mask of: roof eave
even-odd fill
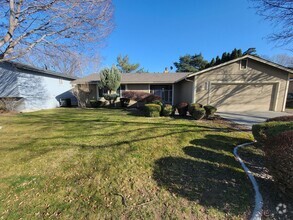
[[[291,73],[293,73],[293,70],[290,69],[280,65],[264,59],[262,58],[257,57],[250,55],[246,55],[241,57],[240,57],[224,63],[218,65],[213,67],[208,68],[203,70],[189,75],[188,77],[199,75],[204,73],[230,64],[236,62],[240,60],[249,58],[263,63],[274,67],[285,71]]]

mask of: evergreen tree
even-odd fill
[[[242,51],[243,50],[239,49],[237,51],[237,57],[242,57],[243,56]]]
[[[228,60],[228,56],[227,52],[224,52],[222,55],[221,59],[221,63],[223,63],[227,61]]]
[[[230,61],[231,60],[238,58],[238,55],[236,47],[232,52],[230,57]]]
[[[196,54],[192,56],[193,55],[186,54],[188,55],[182,56],[179,58],[179,62],[174,62],[174,66],[176,67],[176,72],[196,72],[206,68],[205,67],[209,63],[203,58],[202,54]]]
[[[216,57],[215,65],[219,65],[221,62],[221,58],[220,60],[219,56]]]
[[[231,60],[231,54],[229,52],[227,53],[226,62]]]
[[[256,48],[250,48],[244,52],[243,55],[256,55],[257,56],[256,52]]]
[[[212,58],[211,62],[210,60],[210,65],[211,67],[215,65],[215,61],[216,62],[214,58]]]
[[[118,69],[114,66],[111,68],[106,68],[102,70],[101,69],[100,76],[100,80],[99,87],[101,88],[105,88],[109,90],[110,94],[114,91],[117,91],[118,87],[119,88],[121,80],[121,74]]]
[[[116,65],[121,73],[126,73],[137,72],[141,72],[139,71],[143,69],[143,68],[139,70],[140,69],[138,69],[140,65],[139,63],[133,64],[132,65],[129,61],[129,59],[128,55],[124,56],[119,55],[117,58],[117,65]]]

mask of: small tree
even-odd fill
[[[114,66],[111,68],[107,68],[103,69],[100,73],[100,80],[99,87],[108,89],[110,95],[105,95],[104,97],[111,103],[109,104],[114,104],[116,99],[117,99],[118,95],[116,92],[120,85],[121,79],[121,74],[119,70]],[[116,93],[113,93],[114,92]]]
[[[128,55],[124,56],[120,55],[117,58],[117,64],[116,66],[120,69],[118,70],[122,73],[140,72],[142,72],[143,68],[141,69],[139,69],[140,65],[139,63],[132,64],[130,63]]]

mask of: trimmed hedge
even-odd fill
[[[110,105],[114,105],[116,101],[119,96],[118,94],[114,93],[112,94],[104,94],[103,96],[108,102],[109,100]]]
[[[203,105],[199,103],[193,103],[189,105],[188,110],[189,114],[192,115],[194,110],[197,109],[199,109],[203,107]]]
[[[189,104],[186,102],[183,102],[179,103],[176,107],[180,116],[186,116],[187,114]]]
[[[150,103],[151,104],[156,104],[161,106],[162,109],[164,105],[163,104],[160,100],[155,100]]]
[[[195,120],[199,120],[202,119],[205,115],[205,109],[204,108],[200,108],[196,109],[196,107],[192,112],[192,116]]]
[[[145,109],[145,116],[150,117],[159,117],[160,115],[161,109],[162,109],[160,105],[156,104],[145,104],[144,111]]]
[[[255,139],[258,143],[258,144],[263,145],[267,141],[268,137],[273,137],[281,133],[282,132],[290,130],[293,130],[293,122],[282,122],[274,121],[272,122],[266,122],[258,124],[253,125],[252,128],[252,132]]]
[[[291,116],[283,116],[272,118],[266,120],[266,122],[279,121],[285,121],[290,122],[291,121],[292,123],[293,119],[293,115],[289,115]]]
[[[208,105],[204,106],[204,107],[206,114],[206,116],[207,118],[214,117],[214,114],[217,110],[217,108],[213,106],[209,105]]]
[[[293,198],[293,130],[280,133],[276,136],[268,138],[265,144],[264,151],[265,152],[267,165],[271,174],[276,182],[281,191],[287,195]]]
[[[162,112],[162,116],[169,116],[173,114],[173,106],[168,104],[165,104],[163,107]]]

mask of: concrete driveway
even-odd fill
[[[221,116],[221,117],[232,121],[235,123],[243,125],[248,127],[251,128],[253,124],[255,124],[260,123],[266,121],[268,118],[272,118],[281,116],[292,115],[292,114],[284,112],[276,112],[268,111],[266,112],[217,112],[217,114]]]

